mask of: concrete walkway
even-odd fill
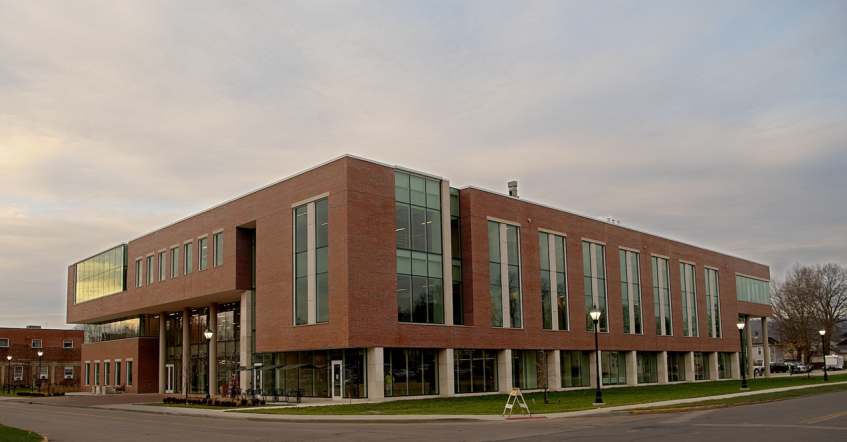
[[[44,405],[67,406],[157,414],[176,415],[222,419],[256,421],[273,421],[297,423],[434,423],[504,421],[500,415],[382,415],[378,414],[368,415],[323,415],[319,416],[297,415],[281,415],[234,412],[230,410],[184,408],[178,407],[158,407],[138,404],[152,402],[153,396],[161,399],[162,395],[133,395],[135,403],[125,403],[129,395],[121,395],[121,399],[108,404],[92,405],[80,403],[76,401],[56,401],[62,398],[0,398],[4,400]],[[540,415],[532,415],[536,418],[556,419],[623,412],[635,409],[673,405],[757,395],[761,394],[805,389],[819,387],[825,385],[836,385],[847,384],[847,381],[808,385],[752,391],[747,391],[729,394],[637,404]],[[344,405],[337,402],[304,404],[298,406]],[[516,414],[512,418],[522,418],[517,409]],[[263,409],[280,408],[285,407],[263,407]]]

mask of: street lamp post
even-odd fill
[[[742,353],[742,360],[743,362],[738,365],[741,370],[742,378],[741,390],[748,390],[746,379],[746,354],[745,347],[744,336],[743,332],[745,327],[745,321],[741,320],[736,324],[739,330],[740,341]]]
[[[823,377],[824,381],[828,381],[826,361],[825,344],[825,338],[826,330],[822,329],[818,331],[821,336],[822,340],[822,345],[823,367]]]
[[[38,379],[38,383],[39,391],[41,390],[41,372],[43,351],[39,350],[37,353],[39,357],[39,370],[37,378]]]
[[[10,394],[10,390],[11,364],[12,357],[11,355],[7,355],[8,365],[7,369],[6,384],[7,382],[6,390],[6,394]]]
[[[599,309],[598,310],[595,304],[593,308],[589,313],[594,325],[595,339],[596,373],[596,392],[595,403],[592,405],[605,405],[602,398],[600,379],[600,369],[601,371],[599,354],[598,333],[598,323],[602,313]]]
[[[207,327],[204,333],[206,339],[207,349],[206,355],[208,360],[210,353],[210,342],[213,335],[212,331],[209,328],[207,323]],[[211,387],[211,383],[209,379],[209,373],[211,370],[211,365],[207,369],[207,382],[206,395],[206,399],[210,399],[210,393],[209,391]],[[207,361],[210,363],[211,364],[211,361]]]

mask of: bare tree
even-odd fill
[[[819,322],[819,327],[826,330],[827,336],[832,337],[837,331],[837,322],[847,316],[847,271],[839,265],[834,263],[830,263],[823,265],[815,265],[813,268],[815,276],[815,288],[813,296],[814,304]],[[828,354],[830,347],[830,339],[824,339],[824,354]]]

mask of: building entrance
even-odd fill
[[[166,387],[165,392],[170,394],[174,393],[174,376],[175,372],[174,368],[174,364],[166,364]]]
[[[342,361],[332,361],[332,400],[343,400],[343,381],[344,381]]]

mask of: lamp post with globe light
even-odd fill
[[[602,313],[595,305],[589,313],[594,325],[595,339],[596,372],[596,392],[595,403],[592,405],[605,405],[602,398],[600,379],[600,359],[598,339],[598,323]]]
[[[210,342],[213,335],[213,332],[209,329],[208,324],[204,334],[206,339],[207,349],[206,355],[209,360],[210,350]],[[211,387],[211,382],[208,378],[208,372],[210,372],[211,365],[207,371],[207,382],[206,395],[206,399],[210,399],[210,393],[209,391]],[[210,365],[213,361],[209,361]]]
[[[38,380],[38,384],[39,392],[41,389],[41,383],[42,361],[43,351],[39,350],[37,353],[39,357],[39,370],[37,378]]]
[[[11,363],[12,357],[11,355],[7,355],[8,365],[7,369],[6,384],[7,382],[6,390],[6,394],[10,394],[10,389]]]
[[[745,326],[745,321],[741,320],[736,324],[739,330],[740,339],[742,354],[742,363],[739,364],[740,369],[741,367],[742,381],[741,390],[748,390],[746,379],[746,356],[744,338],[743,334]]]
[[[818,331],[821,336],[822,340],[822,345],[823,367],[823,379],[824,381],[828,381],[826,361],[825,344],[825,340],[826,330],[822,329]]]

